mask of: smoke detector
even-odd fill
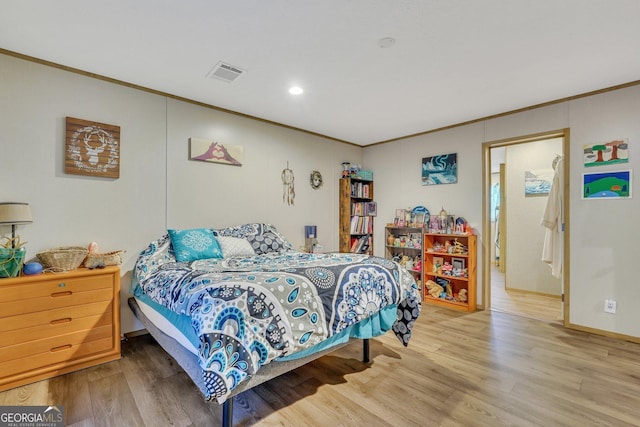
[[[232,82],[240,76],[246,71],[227,63],[220,61],[215,66],[215,67],[206,75],[211,78],[215,78],[229,83]]]

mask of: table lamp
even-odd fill
[[[15,248],[15,243],[16,235],[15,233],[17,224],[25,224],[33,222],[31,212],[28,203],[12,202],[0,202],[0,225],[12,225],[12,237],[11,235],[12,248]]]

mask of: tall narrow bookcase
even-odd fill
[[[374,185],[372,181],[354,178],[341,178],[339,184],[340,188],[339,199],[339,248],[340,252],[346,252],[363,253],[373,255],[373,241],[374,217],[376,213],[376,209],[374,199]]]

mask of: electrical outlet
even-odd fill
[[[609,299],[607,299],[605,300],[604,311],[607,313],[615,314],[616,312],[616,307],[617,305],[615,300]]]

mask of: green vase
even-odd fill
[[[15,249],[11,248],[0,248],[0,278],[17,277],[22,269],[26,253],[26,249],[24,248]]]

